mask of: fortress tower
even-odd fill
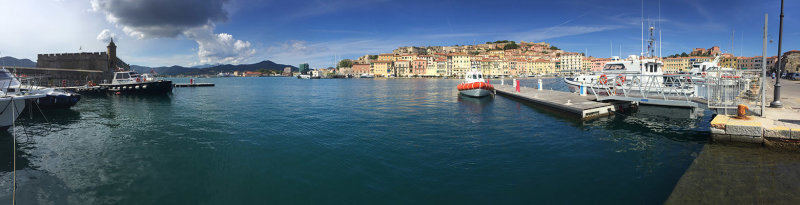
[[[107,51],[108,57],[109,66],[108,68],[112,70],[116,70],[117,69],[116,64],[117,59],[116,56],[116,49],[117,47],[113,41],[113,38],[111,38],[110,42],[107,47]]]

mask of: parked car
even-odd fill
[[[790,75],[789,79],[794,80],[800,80],[800,73],[790,73]]]

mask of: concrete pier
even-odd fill
[[[800,113],[795,112],[779,108],[767,108],[765,117],[751,116],[749,120],[737,119],[727,115],[717,115],[711,122],[712,141],[716,143],[744,143],[760,145],[770,148],[775,148],[783,150],[794,151],[800,152],[800,123]]]
[[[588,120],[610,115],[619,110],[632,107],[632,103],[628,102],[596,102],[594,96],[582,96],[576,93],[572,93],[560,91],[546,90],[539,90],[535,88],[529,88],[521,87],[518,93],[514,87],[508,85],[495,85],[495,89],[498,95],[505,96],[511,98],[528,102],[541,107],[558,111],[582,120]]]
[[[179,83],[177,83],[179,84],[174,84],[175,87],[211,87],[216,85],[212,83]]]

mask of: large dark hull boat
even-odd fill
[[[164,80],[150,80],[146,77],[142,76],[135,72],[129,71],[122,72],[115,72],[114,78],[111,84],[100,84],[101,89],[106,90],[114,94],[136,94],[159,95],[166,94],[172,91],[173,87],[172,81]]]
[[[172,91],[173,87],[172,81],[164,80],[159,81],[143,82],[136,83],[116,84],[100,84],[100,86],[115,94],[142,94],[155,95],[166,94]]]

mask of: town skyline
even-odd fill
[[[0,27],[16,32],[4,32],[0,47],[0,55],[32,59],[41,53],[101,52],[112,36],[120,47],[118,55],[132,65],[154,66],[220,64],[246,64],[265,60],[294,65],[307,62],[316,68],[334,66],[336,59],[355,59],[362,55],[385,53],[402,46],[434,46],[475,45],[488,41],[504,40],[551,43],[566,51],[579,52],[598,57],[637,55],[641,51],[642,1],[508,2],[410,2],[402,4],[386,1],[336,1],[314,2],[258,1],[171,1],[168,6],[158,1],[145,0],[136,2],[108,0],[23,2],[0,0],[3,4],[15,9],[0,15],[5,19],[16,19],[1,23]],[[719,1],[691,1],[661,2],[659,19],[657,1],[645,1],[645,26],[652,24],[662,30],[661,55],[665,56],[718,45],[724,52],[740,56],[761,56],[761,31],[764,13],[770,13],[768,56],[777,55],[777,39],[779,2]],[[798,49],[798,39],[785,37],[800,35],[798,29],[787,26],[784,30],[784,51]],[[788,12],[783,25],[794,25],[799,20]],[[187,8],[181,11],[160,11],[166,6]],[[800,7],[798,3],[786,2],[787,11]],[[140,16],[151,16],[162,21],[152,21]]]

